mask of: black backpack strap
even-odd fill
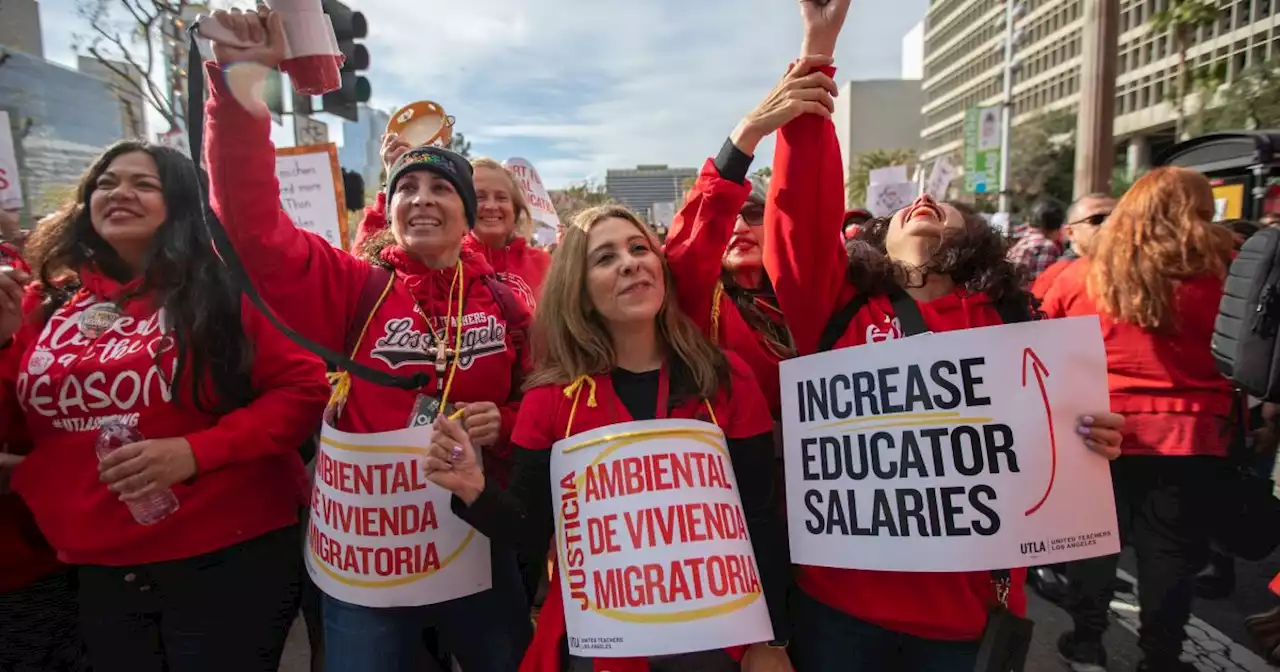
[[[898,320],[903,336],[914,336],[930,332],[917,303],[905,290],[894,283],[889,293],[895,316]]]
[[[856,314],[867,304],[868,298],[865,294],[859,293],[832,315],[825,326],[819,342],[817,352],[825,352],[833,349],[837,341],[844,335]]]
[[[1012,324],[1033,321],[1035,318],[1032,313],[1031,308],[1025,301],[1005,300],[998,302],[994,306],[1001,318],[1003,324]]]
[[[354,315],[344,339],[344,352],[354,358],[358,339],[382,301],[383,295],[392,279],[392,272],[387,268],[374,264],[358,298]]]

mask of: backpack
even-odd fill
[[[844,335],[856,314],[867,304],[869,297],[861,292],[834,313],[825,326],[818,345],[818,352],[825,352],[833,349],[837,341]],[[930,330],[925,324],[917,303],[903,290],[895,285],[889,293],[895,314],[899,321],[904,335],[909,336],[926,333]],[[994,305],[1004,324],[1010,324],[1031,321],[1035,319],[1029,307],[1022,302],[1000,301]]]
[[[1219,371],[1236,387],[1263,401],[1272,402],[1280,401],[1280,343],[1276,342],[1280,329],[1280,229],[1266,227],[1246,240],[1229,269],[1211,341],[1211,350]]]

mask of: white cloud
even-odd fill
[[[519,154],[533,162],[551,187],[590,177],[602,178],[606,169],[650,162],[693,167],[715,152],[733,127],[769,90],[799,49],[800,25],[796,0],[383,0],[349,0],[369,21],[373,104],[387,110],[421,98],[437,101],[457,120],[457,129],[468,136],[476,153],[503,158]],[[922,16],[928,0],[855,0],[837,56],[841,79],[898,77],[902,37]],[[757,166],[771,161],[771,145],[758,150]],[[44,0],[44,5],[68,4],[74,0]]]

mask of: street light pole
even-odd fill
[[[1009,217],[1011,209],[1011,197],[1012,191],[1010,180],[1011,131],[1013,114],[1013,88],[1015,36],[1014,25],[1019,8],[1017,0],[1006,0],[1003,82],[1003,92],[1000,158],[1000,183],[999,212]]]

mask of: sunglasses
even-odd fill
[[[1074,224],[1088,224],[1094,226],[1101,226],[1112,213],[1098,213],[1071,223]]]
[[[755,227],[763,224],[764,210],[763,206],[753,204],[749,204],[740,209],[740,215],[749,226]]]

